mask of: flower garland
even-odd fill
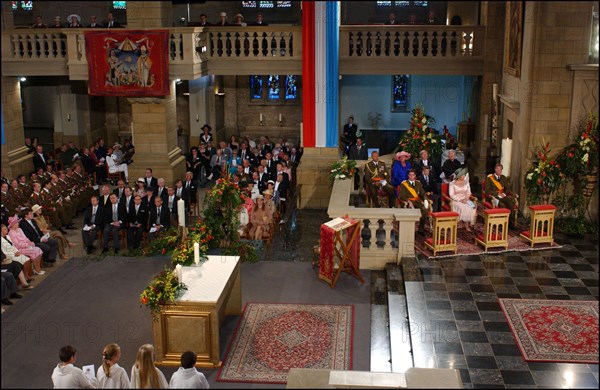
[[[356,172],[356,168],[357,162],[354,160],[349,160],[345,155],[342,159],[332,164],[331,175],[330,175],[333,180],[338,179],[348,179],[353,177]]]
[[[187,239],[183,240],[173,251],[172,260],[173,265],[181,264],[183,266],[191,266],[194,262],[194,244],[199,243],[199,255],[202,262],[206,260],[210,244],[213,239],[211,232],[204,222],[198,221],[196,224],[188,229],[188,234]]]
[[[411,112],[410,128],[400,139],[397,151],[405,151],[409,153],[413,156],[419,156],[420,150],[427,150],[434,161],[441,158],[443,148],[440,135],[431,126],[436,123],[434,118],[426,114],[423,106],[420,102]]]
[[[150,309],[153,319],[157,321],[161,306],[168,304],[169,302],[173,302],[187,290],[187,286],[179,281],[174,271],[165,268],[165,270],[156,275],[152,282],[144,289],[140,295],[140,303]]]

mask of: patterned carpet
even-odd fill
[[[439,258],[444,258],[463,255],[480,255],[486,253],[483,247],[475,242],[474,238],[478,235],[483,235],[483,223],[476,223],[473,227],[471,233],[463,229],[459,229],[457,235],[457,253],[449,252],[439,252],[435,257],[431,251],[424,243],[427,238],[431,238],[433,236],[427,228],[425,236],[417,235],[415,239],[415,249],[420,253],[430,259]],[[519,236],[520,231],[510,230],[508,239],[509,245],[507,251],[503,247],[489,248],[487,253],[490,254],[515,251],[519,252],[532,250],[555,249],[562,248],[562,246],[555,243],[551,244],[536,244],[532,249],[529,243]]]
[[[544,300],[530,299],[504,299],[499,299],[500,305],[507,319],[525,361],[583,363],[598,363],[599,343],[598,333],[599,329],[598,314],[599,306],[597,301]]]
[[[225,361],[216,381],[227,382],[279,383],[286,383],[290,368],[304,368],[342,370],[352,370],[353,305],[282,304],[247,303],[226,355]]]

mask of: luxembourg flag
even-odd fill
[[[338,117],[339,43],[340,1],[302,1],[302,23],[303,53],[302,73],[303,83],[303,122],[302,130],[303,147],[336,147],[338,143]]]

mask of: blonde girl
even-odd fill
[[[119,366],[118,362],[121,356],[121,350],[118,344],[112,343],[105,346],[102,353],[102,365],[98,369],[96,377],[99,388],[104,388],[127,389],[130,387],[129,379],[125,370],[123,367]]]
[[[154,389],[159,388],[164,389],[168,388],[168,383],[164,375],[154,364],[154,347],[150,344],[144,344],[139,349],[137,353],[136,360],[131,371],[131,388],[137,389],[154,388]]]

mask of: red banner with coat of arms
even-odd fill
[[[99,96],[164,96],[169,94],[168,43],[169,32],[165,30],[110,30],[108,31],[93,31],[85,32],[86,53],[88,65],[89,83],[89,94]]]

